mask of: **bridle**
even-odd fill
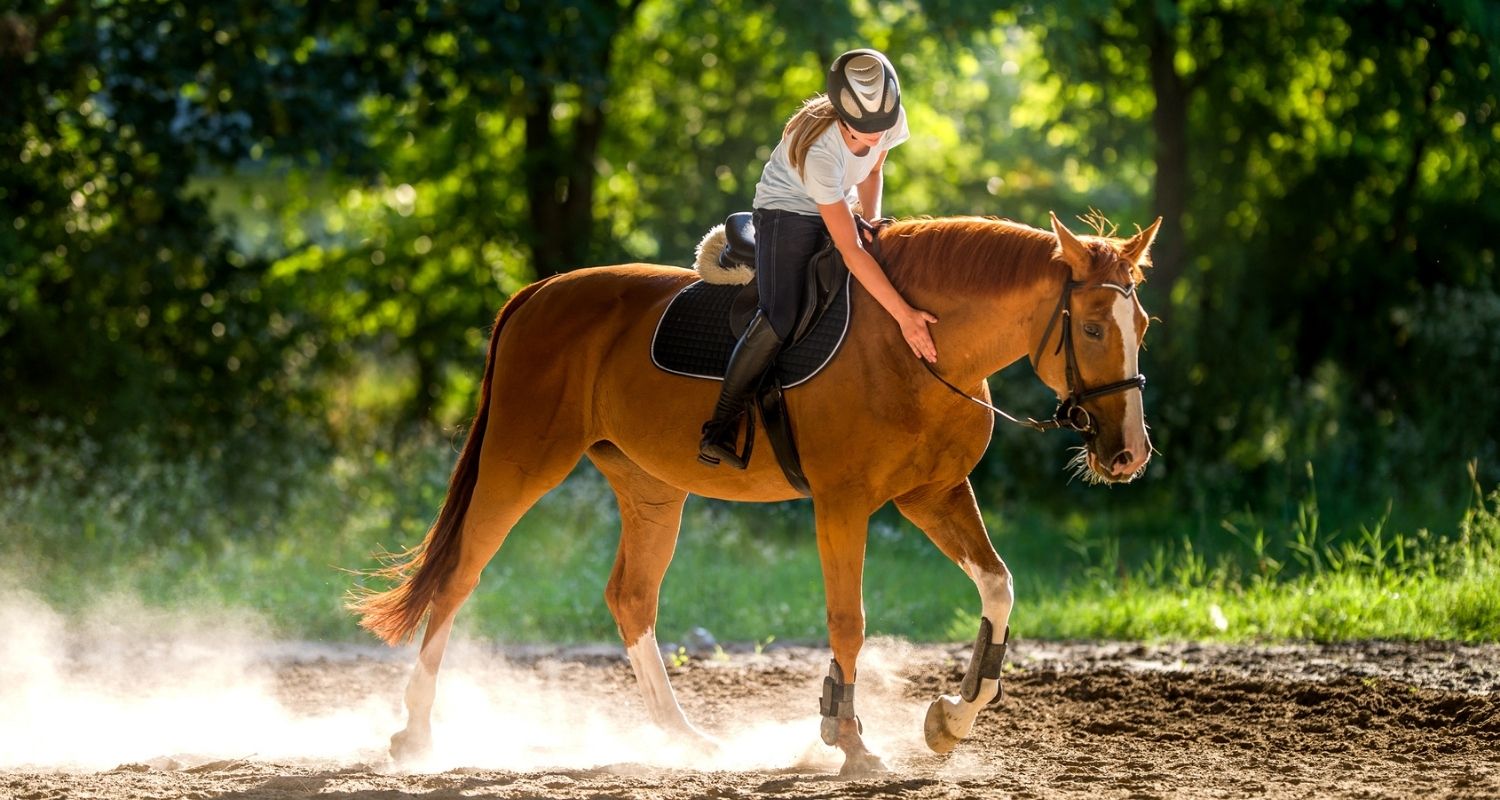
[[[1065,352],[1065,373],[1068,395],[1058,406],[1051,420],[1039,421],[1032,418],[1019,419],[992,405],[968,394],[942,377],[926,359],[920,361],[934,377],[954,392],[1010,422],[1040,431],[1067,429],[1077,431],[1087,439],[1097,432],[1092,415],[1083,406],[1084,401],[1131,389],[1144,389],[1146,378],[1141,374],[1090,389],[1083,381],[1078,366],[1071,330],[1071,297],[1075,290],[1105,288],[1113,290],[1128,298],[1133,296],[1137,283],[1123,285],[1107,282],[1086,283],[1069,279],[1065,282],[1057,304],[1041,339],[1032,355],[1033,369],[1038,365],[1042,353],[1060,319],[1063,323],[1057,346],[1053,353]]]

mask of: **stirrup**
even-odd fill
[[[711,420],[704,425],[698,460],[705,465],[715,467],[722,463],[736,469],[745,470],[748,465],[753,447],[755,435],[755,424],[754,409],[747,407],[743,413],[746,419],[746,437],[743,451],[737,453],[734,449],[737,437],[739,416],[723,422]]]

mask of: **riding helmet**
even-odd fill
[[[900,86],[894,67],[885,55],[873,49],[855,49],[840,55],[831,66],[827,78],[827,94],[840,118],[854,130],[864,133],[878,133],[894,127],[899,117],[900,107]]]

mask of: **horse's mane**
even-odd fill
[[[903,291],[911,289],[995,295],[1030,285],[1045,278],[1058,276],[1066,268],[1054,261],[1059,246],[1055,234],[1009,220],[987,217],[908,218],[891,224],[881,232],[880,243],[883,263],[894,286]],[[1084,220],[1100,235],[1078,237],[1093,255],[1091,281],[1140,282],[1144,277],[1140,268],[1129,264],[1121,257],[1120,245],[1124,240],[1113,237],[1114,227],[1097,214]]]

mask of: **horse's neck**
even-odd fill
[[[1063,281],[1060,275],[1057,280],[1045,279],[1011,290],[992,298],[965,296],[933,297],[929,302],[941,321],[933,328],[939,351],[938,370],[957,385],[967,388],[977,387],[984,379],[1029,354],[1054,308]]]

